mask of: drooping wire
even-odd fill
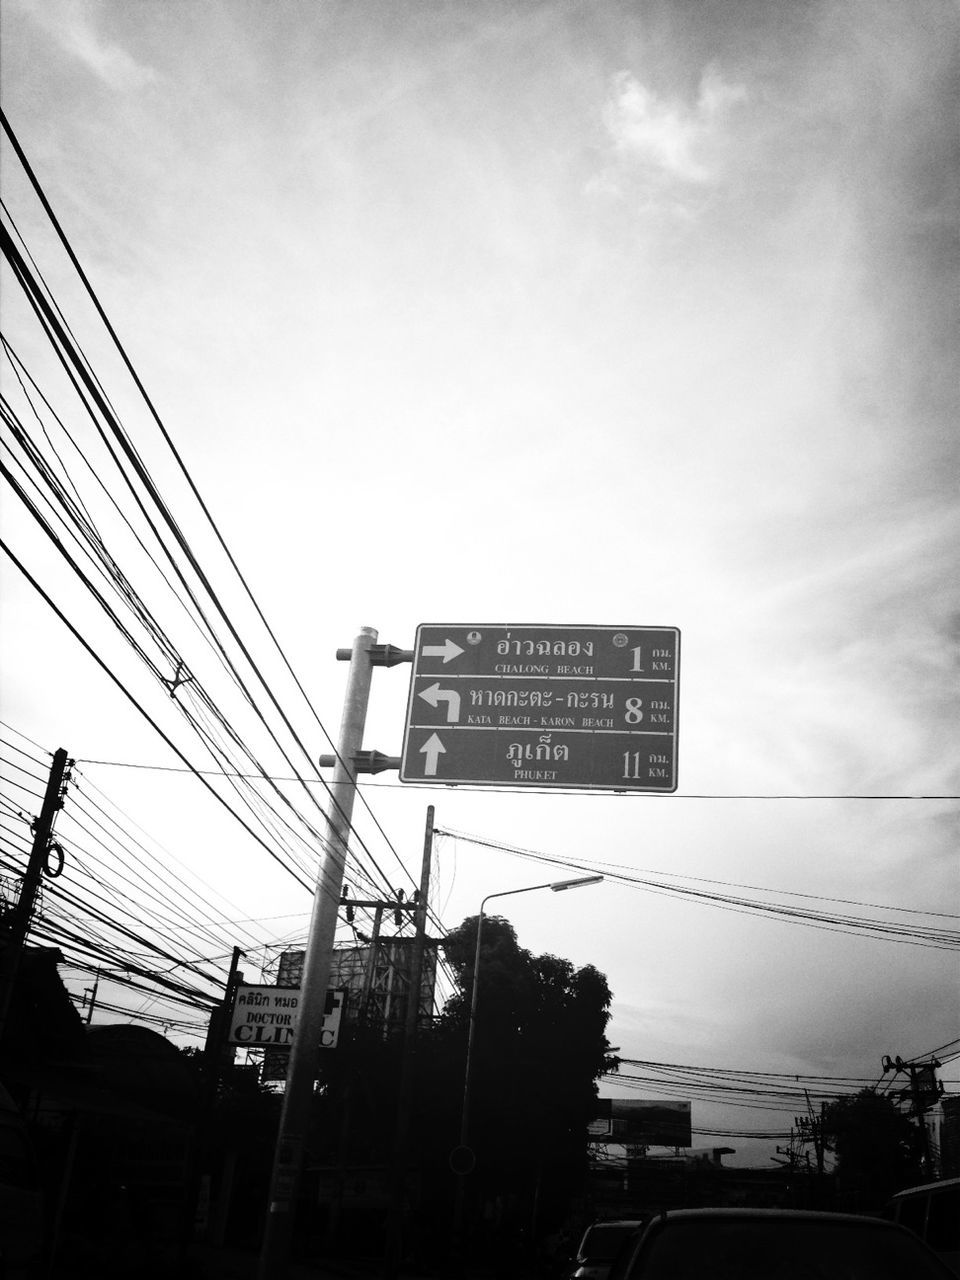
[[[225,611],[154,485],[119,424],[113,418],[106,403],[76,355],[70,357],[99,413],[110,426],[121,448],[194,570],[241,651],[270,698],[303,754],[309,759],[306,750]],[[80,386],[67,361],[70,350],[64,331],[53,316],[49,305],[40,293],[5,229],[0,226],[0,240],[7,255],[77,392],[86,403]],[[123,474],[143,516],[168,558],[181,583],[214,639],[215,635],[199,604],[146,511],[108,441],[91,406],[87,404],[87,409],[112,458]],[[231,667],[244,692],[248,702],[310,798],[315,801],[312,794],[269,725],[231,663]],[[357,836],[367,856],[376,864],[369,850]],[[216,641],[225,660],[230,661],[220,642]],[[331,791],[322,777],[319,784]],[[329,822],[329,816],[323,813],[324,821]],[[385,885],[386,878],[378,867]]]
[[[98,298],[12,128],[4,113],[0,109],[0,122],[37,197],[131,377],[240,583],[322,733],[335,752],[337,747],[321,720],[251,590],[189,472]],[[363,804],[400,866],[413,882],[413,878],[362,793],[358,793]],[[292,728],[269,690],[258,669],[253,667],[291,732]],[[332,791],[327,787],[330,800],[339,809]],[[308,760],[308,753],[296,739]],[[252,661],[244,648],[245,655],[253,666]],[[340,817],[345,820],[345,816],[340,809]]]
[[[609,863],[568,859],[491,841],[457,832],[443,830],[442,834],[486,847],[491,847],[520,858],[587,872],[602,870],[607,877],[651,893],[681,898],[744,914],[758,914],[792,923],[832,931],[939,949],[951,950],[960,947],[960,931],[940,928],[935,929],[907,923],[898,924],[778,903],[770,903],[681,884],[670,884],[666,879],[632,875]],[[896,911],[900,909],[859,903],[879,910]],[[940,916],[946,913],[919,912],[924,915]],[[808,897],[816,895],[794,895]]]

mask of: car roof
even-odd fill
[[[892,1200],[950,1187],[960,1186],[960,1177],[954,1177],[925,1183],[902,1189],[891,1196]]]
[[[764,1220],[786,1219],[791,1221],[804,1222],[868,1223],[872,1225],[879,1223],[886,1227],[896,1227],[891,1222],[873,1216],[808,1210],[798,1210],[783,1208],[706,1207],[702,1208],[667,1210],[655,1215],[652,1221],[694,1221],[700,1219],[737,1220],[751,1219]]]
[[[595,1227],[610,1226],[632,1227],[644,1225],[648,1218],[637,1218],[624,1219],[597,1219],[590,1223],[587,1230]]]

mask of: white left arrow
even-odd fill
[[[419,692],[418,696],[436,709],[440,701],[447,701],[447,723],[454,723],[459,720],[461,697],[459,693],[454,690],[441,688],[440,683],[436,683]]]
[[[436,776],[438,760],[440,754],[445,754],[446,750],[437,734],[433,733],[420,748],[420,752],[425,754],[424,776]]]

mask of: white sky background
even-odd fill
[[[366,623],[386,642],[409,648],[417,622],[550,622],[678,626],[682,632],[679,794],[669,798],[402,790],[389,773],[370,780],[366,796],[404,861],[417,874],[426,802],[437,804],[437,824],[561,856],[800,892],[957,913],[956,801],[699,799],[716,795],[954,795],[960,791],[957,662],[957,15],[948,2],[452,4],[3,2],[3,107],[185,461],[326,725],[335,733],[346,672],[333,656]],[[503,906],[525,946],[598,966],[616,995],[608,1039],[630,1057],[761,1070],[879,1077],[881,1054],[917,1055],[958,1035],[956,966],[948,952],[812,930],[606,885],[574,894],[519,896]],[[47,747],[89,760],[177,763],[29,589],[4,565],[2,718]],[[186,777],[83,765],[85,775],[249,917],[308,911],[306,899]],[[484,894],[551,878],[541,865],[442,840],[435,903],[449,926],[476,912]],[[108,347],[89,337],[92,358],[239,620],[250,620]],[[81,330],[97,329],[4,148],[4,196]],[[58,599],[113,644],[5,494],[3,534]],[[365,746],[399,754],[408,667],[376,671]],[[28,361],[44,356],[5,277],[4,326]],[[695,1127],[768,1127],[769,1116],[694,1105]],[[741,1162],[765,1162],[772,1145],[734,1141]],[[314,756],[330,748],[301,714]],[[117,669],[149,688],[118,650]],[[289,694],[264,645],[257,653]]]

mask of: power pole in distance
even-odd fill
[[[943,1093],[943,1087],[936,1077],[935,1071],[941,1064],[933,1057],[929,1063],[906,1062],[898,1055],[894,1060],[886,1054],[882,1060],[883,1072],[892,1071],[896,1074],[903,1073],[909,1075],[912,1110],[918,1122],[924,1173],[930,1177],[935,1177],[935,1169],[929,1134],[925,1122],[925,1114]]]
[[[405,1194],[410,1121],[413,1108],[414,1058],[419,1017],[426,930],[434,822],[434,805],[427,808],[420,886],[416,897],[415,936],[404,1025],[391,1182],[390,1204],[387,1217],[386,1240],[383,1274],[386,1280],[391,1280],[398,1275],[403,1246],[403,1206]]]

